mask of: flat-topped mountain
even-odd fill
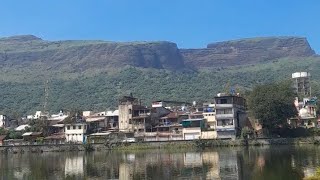
[[[274,37],[243,39],[239,40],[213,43],[202,49],[179,49],[175,43],[165,41],[151,42],[114,42],[93,40],[77,40],[49,41],[30,35],[0,38],[0,114],[33,113],[37,110],[42,110],[43,106],[45,85],[48,81],[48,108],[54,112],[61,109],[100,110],[116,106],[120,96],[132,93],[149,105],[152,100],[166,99],[190,102],[194,101],[201,102],[210,100],[219,92],[225,89],[226,84],[249,90],[255,83],[265,83],[290,78],[292,72],[309,71],[312,75],[312,85],[313,95],[320,95],[320,58],[314,52],[305,38],[295,37]]]
[[[35,64],[44,63],[47,67],[44,69],[53,69],[57,70],[64,65],[69,66],[69,71],[76,72],[84,71],[93,68],[102,70],[122,68],[126,66],[174,70],[185,69],[187,67],[194,69],[222,67],[245,64],[252,64],[285,57],[307,57],[316,54],[311,48],[306,38],[294,37],[275,37],[255,38],[221,42],[208,44],[207,48],[199,49],[179,49],[175,43],[163,41],[155,42],[116,42],[100,41],[78,40],[54,41],[46,41],[32,35],[23,35],[21,36],[15,36],[4,38],[0,38],[0,66],[16,65],[31,66]]]
[[[307,57],[315,55],[315,53],[311,48],[306,38],[294,37],[265,37],[261,38],[253,38],[213,43],[208,44],[207,48],[199,49],[186,49],[180,50],[183,56],[186,64],[192,67],[200,68],[220,67],[224,67],[232,65],[253,64],[270,60],[286,57]]]
[[[125,66],[130,66],[146,68],[169,69],[180,69],[184,68],[184,64],[183,59],[176,44],[174,43],[164,41],[154,42],[123,42],[91,41],[46,41],[31,35],[25,35],[23,36],[17,36],[0,39],[0,65],[13,64],[23,64],[27,63],[32,64],[39,62],[45,63],[50,68],[57,68],[66,65],[73,65],[73,71],[85,70],[89,68],[99,68],[104,69],[117,68],[121,68]]]

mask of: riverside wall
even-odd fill
[[[189,148],[199,148],[222,147],[249,146],[258,146],[281,145],[292,145],[315,144],[320,144],[320,136],[315,137],[301,138],[284,138],[262,139],[255,139],[245,140],[241,139],[231,140],[196,140],[186,141],[187,140],[178,141],[149,142],[125,143],[118,143],[113,145],[107,144],[85,144],[87,145],[79,144],[58,144],[26,145],[4,146],[0,146],[0,153],[22,153],[29,152],[33,153],[52,152],[60,152],[83,151],[119,150],[123,149],[127,150],[152,149],[156,149]]]

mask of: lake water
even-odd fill
[[[231,180],[235,179],[244,180],[248,180],[252,179],[257,180],[288,180],[301,179],[305,176],[309,176],[313,174],[317,166],[320,166],[320,146],[304,146],[300,147],[280,146],[270,146],[272,147],[229,148],[219,148],[202,150],[178,151],[151,150],[145,151],[123,152],[114,152],[110,151],[86,153],[84,152],[49,153],[35,154],[31,153],[0,155],[0,179],[8,180],[15,179],[30,179],[34,180],[55,179],[119,179],[123,180],[132,179],[157,179],[161,180],[170,179],[222,179]]]

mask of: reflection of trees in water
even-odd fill
[[[64,157],[59,155],[58,153],[45,153],[41,154],[9,154],[5,157],[1,157],[0,164],[7,166],[4,168],[0,165],[0,179],[52,179],[57,178],[63,179],[64,175],[60,173],[57,173],[55,177],[52,177],[52,174],[57,172],[63,172],[64,164]]]
[[[291,180],[298,179],[302,179],[304,175],[301,168],[296,168],[292,167],[292,155],[297,153],[294,149],[290,150],[285,145],[284,147],[278,146],[276,147],[272,146],[264,149],[259,148],[255,149],[251,148],[240,151],[238,155],[239,167],[240,167],[239,174],[239,179],[249,179],[262,180],[266,179],[267,180],[271,179],[276,180],[290,179]]]

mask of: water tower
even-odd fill
[[[295,92],[304,96],[311,96],[311,91],[310,78],[311,76],[309,72],[296,72],[292,74],[293,83],[295,91]]]

